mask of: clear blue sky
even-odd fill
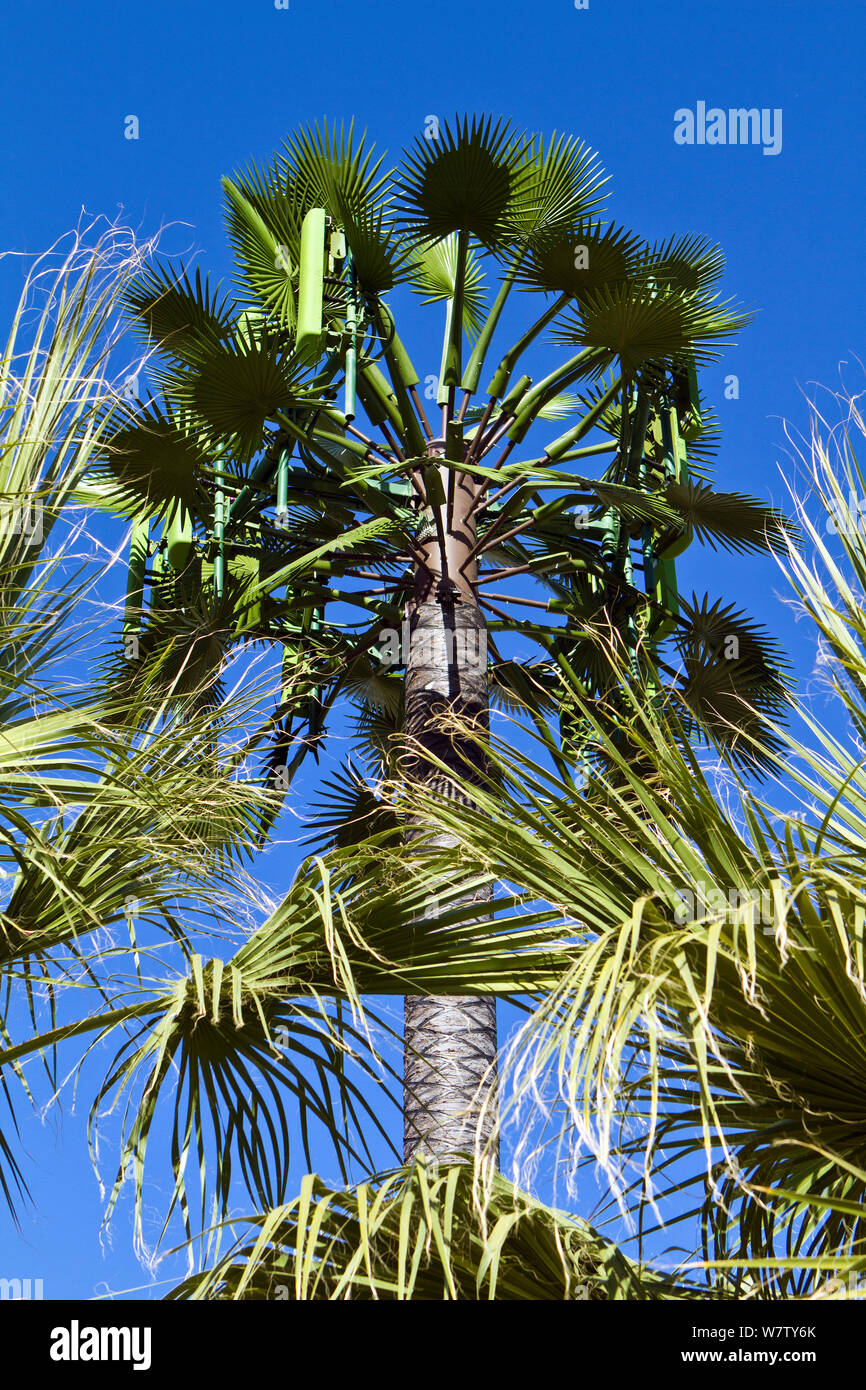
[[[726,431],[716,481],[784,504],[780,418],[807,424],[801,390],[816,381],[837,387],[840,361],[859,390],[864,296],[863,56],[866,21],[862,4],[790,0],[730,0],[725,4],[591,0],[584,11],[568,0],[400,3],[395,0],[292,0],[285,11],[268,0],[191,0],[134,6],[91,0],[84,6],[23,2],[4,15],[0,124],[4,154],[0,250],[41,252],[86,212],[120,218],[146,237],[166,226],[165,250],[191,250],[218,275],[229,270],[218,179],[251,158],[266,160],[290,129],[323,116],[354,119],[378,145],[396,152],[422,130],[427,116],[479,111],[510,115],[520,127],[575,133],[598,151],[612,179],[609,214],[649,238],[685,232],[706,234],[727,249],[729,292],[760,310],[757,321],[702,384]],[[18,1237],[0,1211],[0,1275],[44,1277],[46,1296],[87,1296],[99,1288],[128,1289],[143,1282],[121,1217],[111,1246],[102,1251],[98,1237],[100,1201],[84,1147],[82,1115],[66,1115],[62,1128],[26,1121],[27,1170],[36,1202]],[[742,600],[794,653],[802,676],[813,660],[777,596],[782,587],[771,562],[721,558],[695,550],[681,567],[682,582]],[[782,152],[769,157],[758,147],[675,144],[674,113],[700,102],[709,107],[782,109]],[[13,257],[0,265],[0,308],[4,316],[18,295],[23,264]],[[724,400],[725,376],[739,376],[739,400]],[[139,118],[139,139],[123,137],[129,115]]]

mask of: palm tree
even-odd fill
[[[312,1176],[305,1179],[297,1201],[243,1223],[251,1228],[213,1268],[187,1278],[170,1293],[172,1299],[315,1300],[388,1300],[659,1301],[687,1297],[696,1288],[637,1265],[584,1222],[547,1207],[517,1190],[499,1174],[493,1174],[482,1204],[472,1192],[472,1170],[467,1164],[429,1170],[421,1162],[345,1192],[331,1190]]]
[[[703,477],[715,430],[697,390],[696,373],[747,321],[715,292],[724,262],[718,249],[692,236],[653,246],[601,219],[603,175],[596,157],[573,138],[520,135],[504,122],[465,119],[432,141],[419,138],[393,173],[348,131],[300,130],[266,168],[250,167],[223,182],[238,285],[226,296],[197,273],[159,264],[137,277],[126,302],[159,357],[152,374],[163,396],[131,407],[91,478],[90,498],[134,518],[127,622],[141,653],[131,678],[159,693],[192,665],[200,691],[235,644],[277,643],[284,654],[281,699],[246,751],[262,750],[268,785],[283,794],[306,757],[318,757],[341,699],[352,702],[366,777],[350,769],[328,782],[318,827],[324,846],[346,845],[394,825],[393,812],[376,794],[376,782],[400,769],[475,816],[475,733],[487,727],[489,694],[544,729],[562,671],[569,671],[607,730],[623,725],[617,657],[626,652],[633,671],[652,666],[674,688],[685,718],[749,756],[749,731],[785,703],[776,651],[742,613],[706,600],[677,598],[673,558],[693,536],[740,551],[783,545],[782,519],[752,498],[714,490]],[[405,1160],[421,1152],[443,1160],[485,1143],[495,1130],[496,978],[443,961],[418,992],[405,979]],[[404,285],[446,312],[442,360],[427,414],[418,374],[397,331],[393,297]],[[441,893],[431,889],[398,956],[410,960],[444,947],[432,931]],[[427,812],[402,822],[416,858],[453,845],[452,830],[431,840]],[[537,382],[516,373],[548,327],[559,359]],[[503,351],[507,313],[540,295],[544,305]],[[564,433],[515,460],[525,437],[556,417],[569,420]],[[482,915],[480,941],[488,886],[476,865],[462,894]],[[498,645],[514,635],[538,644],[538,659],[518,662]],[[597,455],[608,460],[600,479],[568,471],[564,464]],[[489,307],[482,291],[486,272],[497,286]],[[495,366],[486,392],[479,389],[490,353]],[[643,586],[635,582],[636,550],[643,559]],[[737,657],[719,655],[730,638]],[[664,664],[674,646],[683,661]]]
[[[102,500],[88,474],[126,409],[110,372],[121,350],[114,325],[121,296],[144,253],[127,234],[111,228],[91,247],[78,235],[66,254],[44,257],[28,276],[2,357],[2,431],[0,447],[0,863],[0,976],[7,1001],[0,1058],[8,1116],[0,1131],[0,1190],[13,1213],[28,1187],[16,1149],[18,1102],[33,1099],[33,1066],[44,1066],[53,1093],[58,1088],[57,1055],[75,1049],[81,1066],[100,1042],[121,1039],[91,1108],[94,1134],[104,1105],[131,1099],[109,1205],[110,1215],[132,1162],[136,1172],[136,1233],[141,1242],[145,1155],[153,1118],[166,1093],[175,1098],[174,1195],[192,1231],[185,1184],[191,1113],[195,1115],[204,1204],[212,1172],[218,1199],[227,1199],[232,1160],[262,1203],[282,1199],[287,1178],[290,1097],[309,1166],[311,1126],[322,1125],[345,1172],[348,1158],[369,1162],[358,1119],[374,1128],[382,1122],[350,1071],[355,1059],[380,1081],[366,1025],[322,1010],[323,994],[355,1004],[359,991],[400,992],[401,982],[432,991],[478,972],[503,993],[550,988],[563,972],[558,932],[530,926],[497,938],[484,923],[452,932],[453,963],[433,949],[406,956],[405,917],[381,912],[365,929],[372,948],[338,926],[322,935],[322,901],[369,907],[374,854],[299,875],[292,894],[251,934],[248,920],[262,916],[260,896],[242,869],[274,818],[276,795],[237,775],[250,727],[261,714],[261,689],[254,683],[223,692],[194,646],[175,638],[131,682],[105,639],[114,615],[101,595],[107,582],[103,563],[80,549],[86,534],[80,501]],[[268,1112],[270,1151],[246,1144],[251,1120]],[[419,913],[422,899],[408,893],[406,911]],[[243,945],[224,961],[226,937]],[[127,626],[122,637],[132,660],[135,646]]]
[[[77,237],[67,257],[38,265],[28,281],[3,356],[2,512],[0,614],[3,640],[0,783],[4,879],[0,973],[9,1000],[27,999],[32,1029],[6,1018],[1,1062],[11,1125],[0,1130],[0,1187],[13,1213],[28,1185],[15,1150],[17,1077],[23,1098],[32,1097],[33,1064],[44,1063],[52,1090],[57,1089],[57,1053],[75,1047],[84,1063],[98,1042],[123,1035],[90,1113],[95,1128],[103,1102],[135,1095],[109,1206],[110,1215],[132,1162],[135,1171],[137,1240],[143,1241],[142,1204],[146,1152],[154,1115],[166,1092],[174,1094],[174,1197],[191,1229],[184,1174],[191,1133],[196,1132],[204,1223],[210,1173],[219,1212],[224,1213],[233,1161],[263,1206],[282,1199],[288,1165],[287,1091],[295,1093],[300,1134],[317,1121],[330,1133],[338,1159],[370,1159],[346,1118],[382,1125],[379,1115],[347,1073],[368,1046],[369,1009],[357,1027],[321,1009],[321,995],[335,993],[360,1011],[361,993],[465,989],[476,977],[498,993],[547,990],[561,978],[566,961],[558,930],[527,920],[505,934],[476,919],[451,924],[447,954],[434,942],[407,950],[407,923],[420,914],[425,890],[400,882],[390,912],[377,845],[369,842],[301,874],[278,910],[226,961],[199,952],[252,905],[244,894],[241,864],[273,816],[273,796],[237,778],[237,740],[258,706],[258,690],[224,697],[184,651],[167,642],[145,685],[122,680],[113,662],[82,685],[69,672],[94,659],[93,642],[104,638],[104,605],[88,616],[103,570],[77,553],[81,527],[75,499],[100,497],[83,475],[116,427],[121,400],[109,377],[116,302],[141,251],[112,229],[90,250]],[[641,1288],[640,1273],[588,1229],[521,1199],[508,1252],[522,1263],[534,1251],[548,1291],[582,1297]],[[497,1271],[501,1258],[477,1219],[466,1178],[426,1181],[421,1170],[407,1180],[387,1181],[380,1197],[382,1251],[404,1247],[412,1227],[400,1215],[422,1183],[428,1209],[467,1223],[465,1247],[422,1283],[454,1295],[472,1290],[480,1257],[489,1295],[528,1288],[525,1276]],[[352,923],[322,935],[323,903]],[[184,969],[165,978],[165,944],[179,950]],[[423,1296],[416,1268],[403,1292]],[[504,1216],[511,1185],[495,1180]],[[571,1252],[568,1268],[557,1263],[563,1247]],[[34,290],[41,307],[32,327]],[[271,1142],[255,1141],[258,1124]]]
[[[551,766],[544,740],[521,756],[506,735],[484,749],[496,776],[472,792],[482,814],[467,819],[419,786],[412,795],[440,833],[452,835],[461,863],[484,860],[501,880],[520,887],[525,901],[555,903],[575,925],[575,964],[515,1040],[510,1064],[515,1107],[524,1095],[546,1094],[561,1116],[561,1140],[571,1160],[586,1137],[647,1232],[651,1204],[681,1203],[696,1192],[709,1292],[731,1298],[863,1297],[866,1266],[866,1132],[863,1124],[866,1005],[863,730],[866,726],[866,631],[863,618],[866,548],[860,508],[866,477],[858,461],[866,432],[856,399],[846,398],[834,430],[814,410],[811,455],[801,458],[814,503],[794,497],[808,553],[791,543],[782,563],[798,604],[813,626],[818,654],[837,703],[830,725],[799,697],[800,735],[775,727],[769,741],[752,731],[753,753],[760,761],[782,754],[786,774],[773,800],[737,775],[730,754],[720,784],[670,731],[677,711],[647,699],[647,686],[632,684],[631,743],[642,753],[640,770],[599,725],[608,761],[594,765],[592,792],[576,800],[567,774]],[[567,697],[590,722],[596,717],[579,686],[564,672]],[[566,769],[579,763],[580,743],[566,737],[559,756]],[[836,727],[839,709],[848,720],[848,737]]]

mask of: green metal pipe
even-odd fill
[[[650,400],[646,393],[639,389],[637,399],[637,405],[630,444],[626,478],[627,483],[637,475],[643,458],[650,413]]]
[[[346,258],[346,273],[348,280],[348,293],[346,326],[349,337],[349,343],[346,353],[344,391],[344,414],[347,422],[354,421],[356,414],[357,348],[357,323],[356,274],[352,252],[348,248]]]
[[[399,376],[404,386],[408,389],[418,385],[420,381],[420,377],[412,362],[406,349],[396,331],[395,321],[387,305],[381,299],[378,305],[385,342],[391,348]]]
[[[372,422],[377,425],[388,419],[398,434],[402,435],[404,426],[393,390],[381,370],[370,359],[359,358],[358,365],[360,376],[371,393],[378,408],[378,418],[374,419],[365,402],[365,406]]]
[[[579,458],[614,452],[617,447],[615,441],[608,442],[576,449],[572,449],[557,455],[557,461],[568,461]]]
[[[487,389],[487,395],[499,397],[506,388],[517,361],[548,323],[560,313],[570,299],[570,295],[562,293],[544,313],[503,356]]]
[[[261,488],[262,484],[267,483],[272,478],[277,466],[277,462],[274,458],[265,457],[255,468],[249,482],[243,486],[229,509],[225,520],[226,528],[230,529],[238,519],[242,518],[249,509],[257,493]]]
[[[394,329],[394,322],[390,312],[381,300],[376,300],[374,307],[378,326],[382,337],[383,351],[392,385],[396,419],[394,425],[398,438],[404,441],[409,453],[418,456],[426,452],[426,444],[409,397],[409,388],[417,386],[419,379]]]
[[[537,416],[537,412],[548,401],[552,399],[562,390],[576,380],[583,372],[586,359],[595,349],[582,349],[581,351],[543,379],[529,391],[522,402],[514,424],[508,432],[508,438],[516,443],[523,439]]]
[[[666,476],[672,476],[675,481],[683,483],[688,482],[688,463],[686,453],[679,436],[678,420],[676,408],[662,411],[661,420]],[[693,528],[688,525],[664,547],[663,554],[665,560],[671,562],[688,548],[693,538]]]
[[[124,636],[137,632],[140,626],[144,595],[144,581],[146,569],[150,523],[150,518],[144,519],[137,517],[133,519],[130,543],[130,553],[123,626]]]
[[[526,254],[526,248],[521,248],[515,255],[503,278],[499,291],[486,319],[469,360],[461,383],[462,389],[472,394],[477,391],[481,373],[488,350],[518,270]],[[499,397],[507,384],[507,375],[500,390],[489,388],[487,394],[494,397]],[[498,380],[499,372],[493,380]]]
[[[578,425],[561,436],[545,449],[545,456],[553,461],[568,457],[575,456],[570,453],[572,446],[595,426],[606,410],[616,398],[623,386],[623,378],[619,377]]]
[[[305,214],[301,234],[296,349],[298,356],[304,360],[314,362],[320,354],[323,323],[326,213],[324,208],[312,208]]]
[[[192,523],[190,515],[179,501],[174,506],[166,522],[165,535],[167,543],[167,555],[169,563],[177,574],[187,566],[192,550]]]
[[[500,413],[502,417],[514,412],[517,406],[532,385],[532,378],[524,373],[519,379],[501,402]]]
[[[442,375],[440,385],[449,391],[459,386],[462,374],[463,325],[465,294],[465,285],[469,243],[469,232],[461,227],[457,235],[457,252],[454,285],[454,294],[449,303],[449,314],[446,333]]]
[[[223,472],[218,472],[215,491],[214,524],[215,552],[214,557],[214,590],[216,599],[221,600],[224,592],[225,578],[225,555],[224,551],[225,529],[225,515],[226,511]]]

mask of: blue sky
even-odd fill
[[[510,115],[519,127],[574,133],[598,151],[611,177],[609,215],[651,239],[689,232],[708,235],[728,252],[727,292],[759,310],[756,321],[701,383],[725,430],[716,482],[785,504],[782,419],[804,429],[808,418],[802,392],[816,382],[838,388],[840,362],[859,390],[864,299],[861,63],[866,19],[860,6],[799,0],[688,6],[668,0],[593,0],[581,11],[569,0],[486,3],[291,0],[286,10],[267,0],[199,0],[131,6],[89,0],[86,6],[22,3],[4,16],[5,75],[0,87],[4,158],[0,250],[32,254],[43,250],[87,213],[120,219],[145,238],[165,228],[162,249],[192,255],[219,276],[230,269],[218,179],[250,159],[265,160],[291,129],[324,116],[355,121],[379,147],[396,152],[422,132],[427,118],[467,111]],[[132,1256],[123,1217],[105,1251],[98,1238],[100,1206],[78,1114],[24,1127],[35,1205],[17,1236],[1,1213],[2,1274],[44,1276],[47,1296],[88,1296],[102,1286],[125,1290],[145,1282]],[[779,597],[784,588],[771,561],[714,556],[695,547],[681,566],[681,585],[722,592],[751,609],[793,653],[800,676],[807,676],[814,656]],[[676,144],[674,113],[701,103],[709,107],[782,110],[782,151],[769,157],[760,146]],[[0,310],[5,318],[19,291],[25,263],[13,256],[0,264]],[[407,343],[422,371],[437,371],[439,347],[412,339]],[[739,379],[739,399],[725,400],[725,378]],[[129,115],[138,117],[138,139],[125,139]]]

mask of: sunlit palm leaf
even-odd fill
[[[497,1174],[483,1193],[474,1192],[471,1167],[429,1171],[420,1163],[343,1192],[330,1189],[315,1176],[305,1178],[300,1197],[286,1207],[247,1220],[251,1230],[215,1268],[187,1280],[170,1294],[172,1299],[387,1300],[659,1300],[678,1296],[678,1285],[634,1264],[586,1223],[544,1206]]]
[[[378,1019],[361,1001],[362,994],[513,992],[547,987],[562,976],[569,957],[557,928],[546,925],[549,914],[525,915],[519,927],[503,935],[496,922],[479,922],[463,891],[440,888],[435,929],[420,935],[416,925],[424,918],[430,897],[425,883],[408,883],[399,871],[401,837],[392,833],[329,860],[306,863],[283,903],[228,961],[192,958],[188,976],[171,988],[152,986],[151,999],[135,1006],[141,1026],[118,1050],[92,1111],[92,1123],[104,1101],[131,1093],[134,1102],[126,1117],[124,1149],[110,1205],[116,1201],[128,1162],[135,1157],[136,1213],[140,1222],[147,1138],[163,1107],[172,1110],[174,1187],[170,1203],[187,1212],[186,1145],[194,1141],[204,1224],[210,1199],[224,1216],[229,1195],[229,1155],[234,1153],[250,1195],[262,1204],[283,1201],[292,1138],[286,1112],[288,1095],[295,1094],[304,1147],[309,1124],[318,1124],[341,1166],[351,1155],[369,1162],[366,1138],[382,1131],[382,1089],[374,1099],[360,1086],[364,1074],[381,1076],[377,1052],[365,1029]],[[106,1036],[129,1017],[123,1005],[89,1025]],[[352,1024],[319,1001],[326,994],[350,1001],[357,1022]]]
[[[546,145],[543,136],[533,136],[523,151],[508,220],[518,243],[528,242],[534,247],[540,237],[557,229],[570,228],[593,214],[602,202],[602,190],[608,181],[597,155],[577,139],[554,134]]]
[[[617,353],[626,371],[632,373],[645,363],[660,366],[677,365],[684,354],[689,353],[700,363],[715,360],[723,347],[733,342],[737,334],[749,321],[749,316],[700,295],[685,296],[667,288],[657,289],[639,281],[626,283],[614,288],[601,288],[585,295],[576,314],[565,315],[553,335],[557,342],[606,348]]]
[[[359,286],[368,295],[383,295],[406,278],[409,250],[402,237],[395,231],[388,211],[378,206],[372,209],[357,206],[351,201],[341,196],[338,202],[339,212],[337,220],[345,232],[348,246],[352,253],[354,270]]]
[[[412,249],[410,258],[413,268],[409,283],[425,297],[422,302],[426,304],[449,299],[455,295],[457,276],[457,236],[453,234],[435,242],[420,244]],[[485,297],[483,287],[484,273],[474,252],[470,247],[467,258],[463,296],[464,327],[471,338],[476,337],[482,325],[485,308]]]
[[[240,272],[255,301],[270,312],[281,327],[291,330],[296,323],[296,297],[301,216],[300,211],[289,207],[286,200],[273,199],[267,203],[265,215],[246,198],[239,187],[226,177],[222,182],[226,197],[228,230]]]
[[[387,176],[382,174],[383,158],[374,159],[372,149],[365,149],[364,137],[356,141],[353,125],[330,128],[326,120],[321,126],[302,128],[284,144],[278,164],[283,176],[296,191],[296,195],[304,209],[316,206],[322,207],[338,221],[348,210],[358,214],[375,212],[386,200],[388,183]]]

